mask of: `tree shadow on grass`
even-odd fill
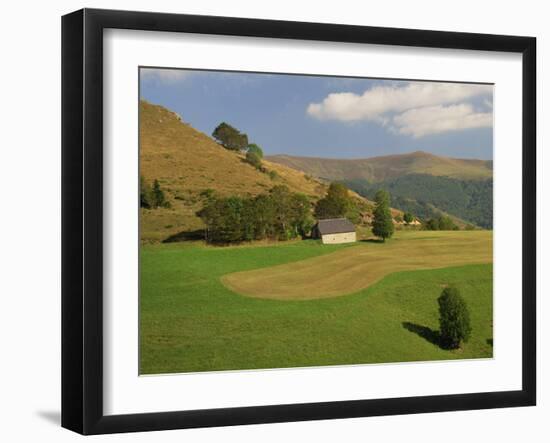
[[[366,238],[368,239],[363,239],[359,241],[361,242],[372,243],[381,244],[385,242],[381,239],[377,238]]]
[[[161,242],[164,243],[168,243],[179,242],[190,241],[205,240],[205,229],[197,229],[199,230],[187,231],[183,231],[170,236]]]
[[[403,322],[402,326],[409,331],[414,333],[423,338],[429,342],[443,349],[447,349],[442,345],[441,337],[439,331],[434,330],[428,327],[408,322]]]

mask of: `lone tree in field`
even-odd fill
[[[224,147],[229,150],[241,151],[247,148],[248,144],[248,136],[245,134],[240,132],[235,128],[228,124],[222,121],[215,129],[212,134],[213,138]]]
[[[441,345],[446,348],[453,349],[459,348],[462,342],[467,342],[471,334],[471,330],[469,310],[465,301],[460,294],[459,290],[455,287],[447,287],[442,292],[438,299],[440,319],[440,325]]]
[[[375,200],[376,205],[373,213],[374,217],[372,225],[372,230],[373,234],[385,241],[386,238],[390,238],[394,232],[394,227],[390,207],[390,196],[388,192],[384,190],[380,190],[376,193]]]

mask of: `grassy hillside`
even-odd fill
[[[266,192],[277,184],[285,184],[294,192],[301,192],[316,200],[326,192],[326,185],[294,169],[267,161],[262,162],[268,171],[277,171],[277,178],[273,179],[244,162],[244,156],[225,149],[216,143],[212,138],[181,121],[178,115],[163,107],[140,101],[140,173],[148,184],[158,179],[172,207],[152,210],[141,209],[141,239],[146,242],[162,241],[168,237],[184,231],[192,231],[202,228],[202,222],[194,213],[202,207],[202,192],[210,189],[222,196],[236,195],[243,196],[251,196]]]
[[[347,296],[300,301],[255,298],[239,295],[222,284],[221,277],[228,274],[312,260],[331,259],[332,255],[375,248],[380,245],[369,243],[358,245],[322,245],[315,241],[302,241],[266,247],[248,246],[219,248],[186,243],[145,246],[141,248],[140,303],[140,373],[145,374],[242,369],[269,368],[479,358],[492,356],[492,267],[491,263],[446,268],[392,273],[366,288]],[[438,346],[438,316],[437,299],[444,285],[458,285],[470,309],[473,333],[470,341],[457,351],[445,350]],[[423,240],[432,242],[429,250],[434,251],[445,247],[455,233],[447,232]],[[413,248],[420,240],[402,237],[408,233],[397,233],[393,245],[407,249]],[[394,258],[403,255],[399,249],[393,249]],[[471,231],[461,235],[480,235]]]
[[[244,154],[225,149],[208,136],[186,123],[175,113],[161,106],[155,105],[142,100],[140,104],[140,174],[149,186],[155,179],[159,181],[162,189],[166,194],[170,207],[151,210],[142,208],[140,217],[141,241],[145,243],[159,242],[168,239],[180,239],[193,237],[193,233],[200,233],[204,226],[201,220],[196,216],[196,212],[202,208],[206,198],[205,191],[213,191],[220,196],[235,196],[248,197],[268,192],[275,185],[287,185],[291,191],[305,194],[314,202],[325,195],[328,184],[303,172],[269,160],[263,160],[262,164],[267,172],[262,172],[246,162]],[[350,192],[353,198],[372,207],[372,202],[356,193]],[[393,217],[403,212],[392,208]],[[275,179],[270,177],[270,171],[276,171]]]
[[[335,159],[278,155],[269,157],[270,161],[279,163],[307,173],[313,176],[331,180],[355,180],[360,179],[372,182],[378,182],[410,174],[427,174],[437,176],[444,176],[467,180],[492,178],[492,161],[469,159],[457,159],[439,156],[420,151],[411,153],[359,159]]]

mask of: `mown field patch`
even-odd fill
[[[396,238],[381,244],[375,241],[363,242],[355,247],[298,262],[261,269],[230,274],[223,276],[221,281],[231,290],[247,296],[272,299],[301,300],[332,297],[353,293],[366,288],[391,273],[410,270],[440,268],[458,265],[492,263],[492,231],[409,231],[397,233]]]

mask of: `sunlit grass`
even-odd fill
[[[281,265],[268,268],[225,275],[222,279],[223,283],[235,292],[254,297],[281,299],[302,299],[323,298],[349,294],[366,288],[389,274],[400,271],[437,268],[469,264],[492,263],[492,231],[403,231],[397,233],[395,238],[382,243],[375,241],[362,242],[355,247],[295,263]]]
[[[325,246],[313,241],[267,246],[224,248],[203,246],[198,244],[178,244],[147,246],[141,248],[140,311],[140,370],[142,374],[334,365],[492,357],[492,264],[486,264],[392,273],[367,288],[346,296],[301,301],[264,299],[239,295],[222,284],[220,277],[240,271],[269,268],[291,262],[290,269],[303,261],[328,259],[333,256],[372,250],[384,255],[384,250],[393,248],[394,253],[426,255],[431,250],[427,243],[431,241],[448,250],[457,247],[455,243],[468,241],[454,233],[425,232],[421,233],[404,233],[388,244],[340,245]],[[443,286],[457,284],[470,307],[473,331],[471,340],[459,351],[442,350],[436,342],[438,325],[437,299]],[[481,236],[478,232],[460,233]]]

